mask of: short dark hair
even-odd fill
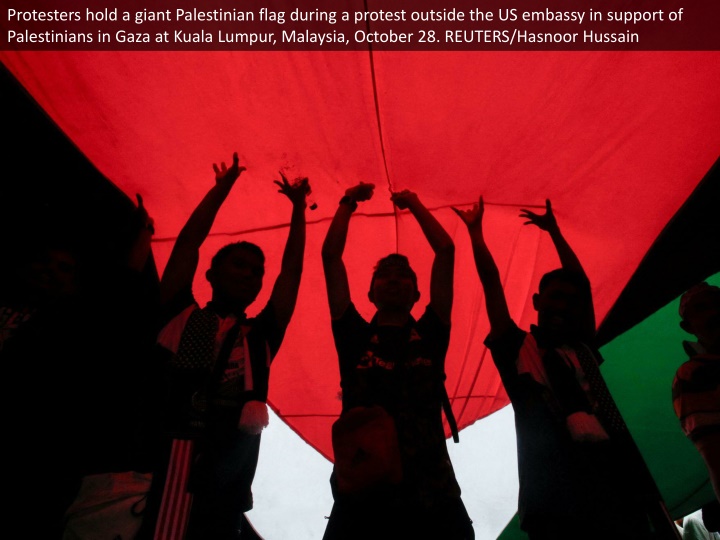
[[[563,268],[559,268],[546,273],[542,276],[539,285],[538,291],[540,294],[554,281],[561,281],[575,286],[578,290],[583,301],[591,301],[591,290],[590,283],[584,273],[574,270],[570,270]]]
[[[265,263],[265,257],[261,248],[255,244],[245,241],[241,241],[228,244],[218,250],[211,260],[211,269],[215,268],[226,260],[232,252],[238,249],[244,250],[256,255],[260,258],[263,264]]]
[[[684,321],[688,308],[691,306],[699,299],[709,294],[716,294],[720,292],[720,287],[708,284],[708,283],[704,281],[695,285],[686,291],[681,297],[679,308],[679,315]]]
[[[392,266],[399,266],[408,270],[414,285],[416,292],[418,289],[416,272],[410,266],[408,258],[402,254],[392,253],[380,259],[375,265],[370,285],[370,290],[372,290],[377,273],[385,268]]]

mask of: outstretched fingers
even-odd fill
[[[287,178],[283,173],[282,171],[279,171],[279,174],[282,180],[282,181],[278,180],[274,180],[274,182],[280,189],[277,191],[280,193],[287,193],[287,191],[290,187],[290,184]]]
[[[225,186],[231,186],[241,173],[245,171],[246,167],[239,165],[239,157],[237,152],[234,152],[232,158],[232,163],[230,168],[228,168],[225,162],[220,162],[219,166],[215,163],[213,163],[213,170],[215,173],[216,182]]]
[[[481,195],[477,204],[476,202],[469,210],[461,210],[455,207],[451,207],[454,212],[458,215],[465,224],[469,226],[481,221],[484,213],[484,203],[483,198]]]
[[[520,218],[525,219],[524,225],[532,224],[544,230],[550,230],[557,226],[553,212],[551,203],[549,199],[546,199],[545,204],[545,214],[540,214],[533,212],[528,209],[522,209],[519,215]]]

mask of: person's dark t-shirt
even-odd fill
[[[361,316],[351,303],[344,314],[331,324],[340,365],[343,411],[358,406],[380,405],[391,415],[396,424],[403,467],[403,492],[420,504],[431,504],[440,499],[460,497],[460,492],[447,451],[444,429],[442,423],[442,402],[444,379],[444,361],[449,342],[450,326],[442,322],[430,305],[417,322],[411,318],[403,327],[378,325],[375,320],[367,322]]]

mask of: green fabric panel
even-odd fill
[[[602,371],[607,383],[662,494],[669,512],[674,519],[687,515],[711,500],[714,496],[703,461],[694,446],[684,435],[672,407],[671,387],[675,371],[687,357],[681,342],[694,338],[679,327],[678,298],[601,349],[605,361]],[[502,540],[520,540],[528,538],[519,530],[516,515],[497,539]],[[716,274],[706,281],[720,286],[720,274]]]
[[[498,540],[527,540],[527,536],[519,527],[519,523],[518,516],[516,513],[515,515],[506,527],[498,537]]]
[[[602,372],[662,494],[671,517],[683,517],[714,497],[703,461],[694,446],[684,435],[672,407],[671,385],[676,369],[688,358],[682,347],[682,341],[695,339],[679,327],[678,298],[632,329],[605,346],[601,351],[607,362]],[[708,282],[720,285],[720,274],[715,274]]]

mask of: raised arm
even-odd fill
[[[532,224],[549,233],[551,239],[554,245],[563,269],[578,273],[584,277],[590,288],[590,282],[579,259],[571,247],[562,234],[552,210],[552,206],[550,200],[546,198],[546,210],[544,215],[537,214],[526,209],[521,210],[520,217],[526,219],[525,225]],[[586,331],[589,336],[594,336],[596,330],[594,308],[591,294],[587,309],[585,325],[587,326]]]
[[[434,257],[431,274],[430,291],[430,303],[437,315],[446,323],[450,324],[453,296],[454,258],[455,250],[453,241],[441,225],[422,203],[416,194],[408,190],[391,194],[391,199],[396,206],[401,209],[408,209],[415,218],[420,226],[434,253]]]
[[[553,212],[550,200],[546,198],[546,210],[545,214],[541,215],[526,209],[521,210],[520,217],[526,219],[525,225],[531,224],[549,233],[558,254],[561,264],[564,269],[577,272],[585,276],[585,272],[578,258],[563,236],[560,230]]]
[[[481,196],[479,202],[470,209],[463,211],[453,208],[466,225],[470,236],[477,271],[482,284],[485,295],[486,307],[491,328],[490,337],[500,336],[512,326],[513,322],[510,316],[498,268],[484,240],[482,225],[484,210],[484,202]]]
[[[213,163],[213,168],[215,172],[215,184],[208,192],[193,212],[179,234],[172,251],[161,280],[160,288],[161,302],[165,303],[175,296],[181,290],[191,287],[199,259],[199,249],[209,233],[218,211],[228,195],[235,182],[246,167],[240,167],[237,153],[233,153],[233,163],[228,169],[223,161],[219,167]]]
[[[346,190],[345,196],[341,200],[337,210],[330,225],[322,247],[322,258],[331,317],[333,319],[338,319],[344,313],[351,301],[347,273],[342,257],[346,242],[350,218],[358,203],[369,199],[373,196],[374,184],[361,183]]]
[[[291,185],[281,172],[282,181],[274,181],[280,188],[278,192],[288,197],[292,204],[292,212],[289,232],[283,255],[280,272],[273,287],[270,299],[274,307],[276,316],[279,323],[284,326],[289,323],[295,307],[299,289],[303,267],[306,233],[306,221],[305,217],[306,197],[310,190],[307,177]]]
[[[136,194],[138,204],[135,213],[135,218],[137,229],[136,234],[132,241],[127,258],[127,267],[131,270],[139,273],[143,270],[150,254],[151,248],[151,240],[154,233],[154,220],[149,215],[143,204],[143,200],[140,194]]]

